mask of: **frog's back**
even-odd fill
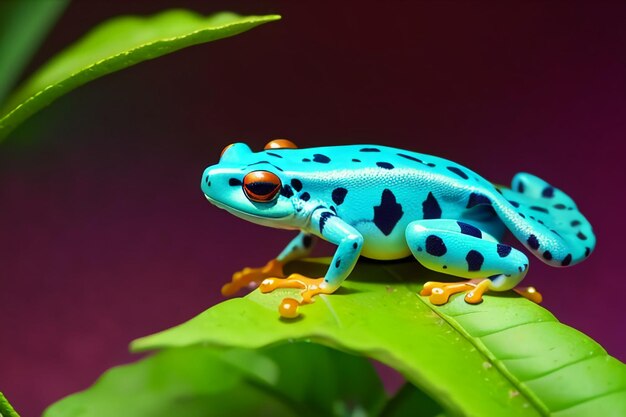
[[[351,145],[298,149],[273,149],[264,151],[268,162],[275,164],[285,171],[291,171],[303,174],[314,172],[322,172],[326,173],[347,170],[356,172],[374,168],[391,169],[409,169],[415,172],[436,173],[443,175],[458,176],[463,174],[458,172],[460,165],[439,157],[400,149],[391,147],[365,144],[366,145]]]
[[[400,193],[404,190],[415,192],[415,187],[422,186],[433,188],[446,188],[447,192],[453,194],[453,190],[461,189],[465,192],[470,189],[480,188],[496,191],[491,183],[470,169],[449,160],[431,155],[414,152],[391,147],[374,145],[346,145],[340,146],[299,149],[282,149],[265,151],[266,161],[271,163],[292,178],[308,180],[314,188],[316,183],[324,187],[341,186],[361,187],[378,185],[395,188]]]
[[[390,147],[373,145],[349,145],[343,146],[302,149],[283,149],[266,151],[266,161],[271,163],[292,180],[285,193],[300,199],[326,205],[345,221],[358,230],[364,237],[363,255],[378,259],[395,259],[407,256],[411,253],[405,241],[405,230],[409,223],[416,220],[441,218],[464,219],[482,227],[486,232],[501,235],[504,229],[492,210],[476,209],[469,211],[465,200],[472,190],[489,188],[496,191],[489,182],[470,170],[446,159]]]
[[[529,174],[519,174],[514,178],[512,189],[499,189],[472,170],[446,159],[390,147],[374,145],[348,145],[302,149],[278,149],[265,151],[265,161],[274,165],[290,178],[292,183],[288,190],[296,198],[324,203],[339,216],[362,233],[365,239],[363,255],[379,259],[393,259],[410,255],[404,239],[404,230],[411,221],[442,218],[461,220],[477,227],[500,240],[506,226],[528,249],[545,262],[555,266],[573,265],[590,254],[596,243],[590,224],[579,211],[571,198],[542,180]]]

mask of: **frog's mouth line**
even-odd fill
[[[204,194],[206,199],[212,204],[216,206],[221,209],[223,209],[236,216],[243,219],[259,224],[273,226],[269,223],[273,220],[279,220],[286,219],[290,216],[276,217],[265,217],[259,216],[252,214],[233,208],[222,203]]]
[[[223,209],[234,214],[235,215],[239,217],[250,217],[256,219],[263,219],[263,217],[262,217],[244,212],[233,208],[222,203],[212,198],[205,194],[204,194],[207,200],[212,204],[216,206],[221,209]]]

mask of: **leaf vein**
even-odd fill
[[[336,322],[338,327],[341,328],[343,327],[342,323],[335,310],[330,302],[329,297],[325,297],[322,293],[319,297],[323,300],[328,309]]]
[[[606,356],[606,352],[601,352],[599,353],[595,353],[592,355],[583,357],[567,363],[560,365],[559,366],[541,374],[537,375],[525,380],[521,380],[522,382],[527,383],[550,375],[556,372],[563,370],[563,369],[583,362],[592,359],[596,358],[603,355]]]
[[[501,328],[491,332],[486,332],[488,333],[474,335],[474,337],[482,338],[490,336],[509,330],[528,325],[535,325],[540,323],[531,321],[529,322],[525,322],[512,325],[507,327]]]
[[[568,405],[563,408],[555,409],[551,410],[552,413],[561,412],[574,407],[596,399],[606,397],[612,395],[616,393],[623,392],[625,391],[624,386],[616,389],[608,391],[599,395],[595,395],[595,396],[583,399],[574,403]]]

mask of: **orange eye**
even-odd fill
[[[274,139],[266,144],[264,148],[264,150],[278,149],[283,148],[297,149],[297,146],[291,141],[287,139]]]
[[[234,145],[234,144],[230,143],[232,144],[230,144],[223,148],[222,152],[221,150],[220,159],[228,149]]]
[[[243,184],[243,188],[247,196],[251,201],[260,202],[268,202],[274,199],[277,195],[281,187],[281,180],[274,174],[267,171],[254,171],[249,173],[244,177]]]

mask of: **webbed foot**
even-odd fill
[[[488,291],[491,283],[491,279],[475,279],[467,281],[447,283],[445,282],[434,282],[432,281],[425,283],[420,295],[428,296],[431,303],[435,305],[442,305],[448,302],[450,296],[457,293],[463,292],[467,293],[464,298],[467,303],[476,304],[482,302],[484,293]],[[520,295],[538,304],[542,302],[542,295],[533,287],[516,287],[513,290]]]
[[[283,266],[284,264],[276,259],[271,259],[265,266],[258,268],[246,268],[233,274],[231,282],[224,285],[221,290],[222,295],[227,296],[231,296],[238,292],[238,291],[252,283],[257,284],[270,277],[284,277]]]
[[[262,293],[267,293],[279,288],[293,288],[302,289],[301,294],[302,300],[298,301],[292,298],[285,298],[279,307],[279,312],[283,318],[294,318],[298,316],[297,306],[314,302],[312,297],[318,294],[326,294],[334,292],[326,284],[323,278],[312,278],[304,276],[300,274],[294,273],[285,278],[267,278],[260,284],[259,289]]]
[[[267,293],[279,288],[298,288],[304,290],[301,292],[302,300],[300,304],[312,303],[312,297],[321,293],[331,293],[332,291],[325,285],[324,278],[312,278],[304,276],[300,274],[294,273],[285,278],[267,278],[259,285],[260,292]]]
[[[438,282],[430,281],[425,283],[420,295],[428,296],[431,303],[435,305],[442,305],[448,302],[450,296],[457,293],[465,292],[465,302],[472,304],[477,304],[482,302],[482,296],[487,290],[490,284],[490,279],[474,279],[469,281],[446,283],[448,282]]]

